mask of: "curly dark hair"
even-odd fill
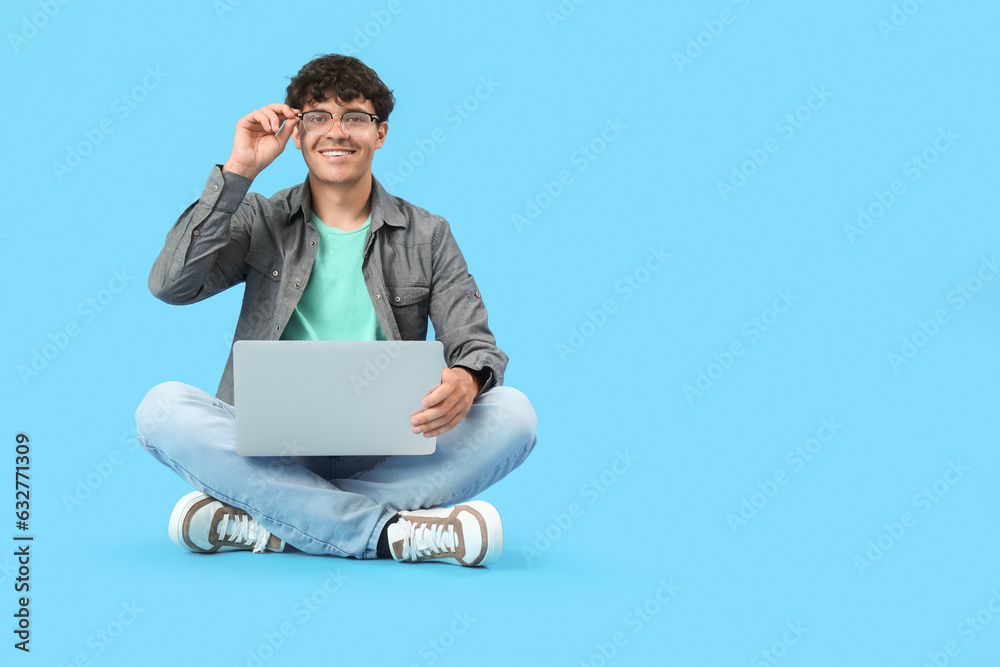
[[[339,103],[346,103],[358,98],[363,98],[371,101],[380,122],[386,121],[394,107],[394,97],[392,91],[385,85],[374,71],[356,58],[339,54],[328,54],[318,56],[303,66],[296,76],[292,77],[286,91],[285,103],[293,108],[300,109],[309,102],[319,103],[332,98]]]

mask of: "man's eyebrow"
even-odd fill
[[[344,109],[342,113],[358,112],[367,114],[371,113],[366,110],[358,107],[349,107]],[[329,111],[325,109],[320,109],[312,109],[303,113],[308,113],[312,112],[317,111],[333,114],[334,112]]]

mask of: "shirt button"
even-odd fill
[[[401,300],[399,296],[396,296],[394,300],[398,303]]]
[[[376,300],[380,299],[380,294],[376,294]]]
[[[475,293],[475,297],[480,298],[481,298],[480,290],[479,292],[478,289]]]
[[[198,229],[194,229],[192,233],[194,237],[195,236],[197,236],[201,233],[200,232]]]
[[[280,331],[280,325],[277,325],[275,329],[276,332]]]
[[[298,281],[297,280],[294,284],[294,285],[295,288],[299,288],[301,285],[302,284]]]
[[[213,186],[212,189],[213,192],[218,191],[219,187],[216,185],[217,186]]]
[[[276,270],[272,272],[272,274],[274,277],[278,277],[279,273],[277,270]]]
[[[314,240],[313,239],[310,243],[311,246],[315,246],[316,245],[316,241]]]

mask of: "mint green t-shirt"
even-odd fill
[[[371,221],[371,214],[362,227],[356,230],[346,231],[327,226],[313,214],[312,220],[320,235],[317,253],[309,280],[281,338],[285,340],[352,340],[356,341],[387,340],[378,322],[362,273],[363,247]]]

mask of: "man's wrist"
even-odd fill
[[[464,366],[456,366],[456,368],[466,371],[471,377],[476,386],[476,390],[477,396],[482,390],[489,375],[483,371],[477,371]]]
[[[221,172],[231,172],[249,179],[253,181],[260,172],[252,169],[242,164],[227,160],[221,167]]]

